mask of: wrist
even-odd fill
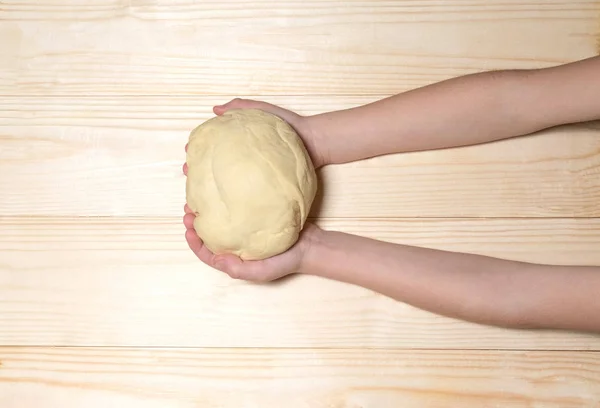
[[[298,272],[303,274],[318,275],[323,266],[327,263],[327,258],[325,255],[326,242],[328,239],[329,232],[322,229],[311,223],[307,223],[302,232],[303,236],[302,239],[303,243],[301,263]]]
[[[304,116],[303,120],[306,128],[305,131],[308,136],[307,144],[307,148],[315,166],[316,169],[329,164],[332,164],[326,128],[325,122],[322,118],[323,115]]]

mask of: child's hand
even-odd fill
[[[309,120],[305,117],[291,111],[265,102],[246,99],[241,99],[237,98],[223,105],[216,106],[212,109],[216,115],[221,115],[231,109],[258,109],[276,115],[291,125],[299,135],[303,141],[316,169],[328,163],[327,159],[328,155],[327,150],[325,145],[311,125]]]
[[[245,261],[234,255],[215,255],[205,246],[194,230],[193,223],[195,215],[186,203],[183,221],[186,228],[186,239],[190,248],[203,263],[228,274],[231,278],[260,282],[265,282],[274,280],[293,273],[305,272],[307,254],[318,237],[320,229],[312,224],[306,224],[297,243],[286,252],[264,260],[256,261]]]

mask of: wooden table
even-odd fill
[[[599,51],[600,0],[474,0],[470,1],[350,0],[181,1],[157,0],[10,0],[0,2],[0,387],[0,408],[58,407],[492,407],[600,407],[600,336],[567,333],[515,331],[479,326],[436,316],[356,287],[302,275],[270,286],[235,281],[200,264],[185,245],[181,220],[184,200],[183,147],[192,128],[211,116],[211,106],[239,95],[261,98],[307,114],[354,106],[454,76],[493,69],[543,67],[593,56]],[[552,129],[535,136],[475,147],[383,157],[322,170],[323,194],[317,221],[325,227],[396,242],[545,263],[600,264],[600,128],[592,123]]]

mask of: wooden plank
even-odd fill
[[[0,215],[172,216],[180,213],[184,200],[184,179],[180,168],[185,158],[183,147],[192,128],[211,116],[210,107],[226,98],[202,97],[175,97],[48,98],[16,97],[0,101],[0,191],[11,192],[0,196]],[[313,216],[330,217],[600,217],[600,127],[592,123],[558,128],[535,136],[473,147],[387,156],[341,166],[329,166],[321,172],[321,195],[314,207]],[[379,97],[363,96],[359,97],[273,97],[268,100],[308,114],[345,108],[369,102]]]
[[[502,219],[454,219],[432,218],[354,219],[310,219],[324,229],[339,231],[394,243],[451,251],[471,253],[527,262],[569,265],[600,265],[600,218]],[[52,257],[55,251],[71,252],[129,250],[165,251],[169,252],[188,251],[183,238],[181,217],[148,218],[64,217],[0,217],[0,251],[23,253],[40,251],[40,256]]]
[[[0,12],[0,95],[90,95],[123,94],[149,95],[218,94],[376,94],[397,92],[455,76],[489,69],[542,67],[589,57],[596,53],[597,18],[600,6],[595,0],[566,1],[562,0],[420,2],[409,0],[347,1],[342,8],[338,1],[265,0],[260,2],[229,1],[107,0],[64,0],[41,3],[31,1],[3,2]]]
[[[449,406],[472,407],[492,406],[513,407],[596,407],[600,397],[600,352],[420,351],[411,350],[267,349],[134,349],[78,348],[0,348],[0,404],[4,408],[42,407],[49,408],[128,406],[132,408],[167,407],[282,407],[378,407],[434,407]]]
[[[600,350],[600,336],[569,333],[513,331],[470,324],[433,315],[357,287],[308,276],[297,276],[273,284],[259,285],[234,280],[201,264],[185,245],[180,219],[46,218],[3,218],[0,227],[0,344],[11,345],[255,347],[363,347],[458,348],[559,349]],[[498,220],[320,220],[322,226],[409,244],[473,252],[532,261],[600,265],[600,219]]]

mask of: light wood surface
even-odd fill
[[[209,1],[106,0],[89,2],[85,0],[64,0],[45,3],[13,1],[3,3],[1,35],[10,46],[3,51],[0,68],[0,93],[12,95],[134,94],[155,95],[190,94],[375,94],[397,92],[463,74],[494,68],[530,68],[553,65],[589,56],[596,49],[597,17],[600,7],[597,1],[540,0],[423,2],[404,0],[347,1],[317,0],[306,2],[295,0],[270,0],[253,3],[241,0]]]
[[[68,400],[75,406],[94,408],[125,406],[133,408],[162,407],[281,407],[283,400],[286,407],[363,407],[394,408],[401,402],[403,407],[435,407],[450,406],[473,407],[490,406],[513,407],[597,407],[600,399],[600,353],[548,352],[466,351],[335,350],[275,349],[153,349],[59,348],[0,348],[0,405],[4,408],[19,408],[43,402],[45,407],[62,408]]]
[[[600,407],[600,336],[574,333],[516,331],[480,326],[429,314],[357,287],[302,275],[264,286],[235,281],[199,263],[185,246],[181,221],[184,198],[183,147],[191,129],[211,116],[211,106],[237,96],[256,97],[308,114],[361,105],[395,93],[459,75],[493,69],[547,67],[600,53],[600,0],[470,0],[466,1],[360,0],[171,1],[165,0],[13,0],[0,2],[0,408],[158,407],[529,407]],[[600,265],[600,128],[596,122],[552,129],[533,136],[474,147],[388,156],[321,170],[321,192],[312,214],[320,226],[392,242],[541,263]]]
[[[236,281],[199,263],[182,240],[183,229],[180,219],[56,218],[8,218],[0,222],[0,254],[4,267],[0,272],[0,289],[4,302],[0,314],[0,343],[12,345],[44,345],[236,347],[361,347],[556,349],[600,350],[600,336],[549,332],[519,332],[485,327],[436,316],[357,287],[307,276],[295,277],[269,285],[259,285]],[[405,219],[368,220],[323,219],[318,222],[324,227],[402,243],[537,262],[600,264],[600,219],[501,220]]]

